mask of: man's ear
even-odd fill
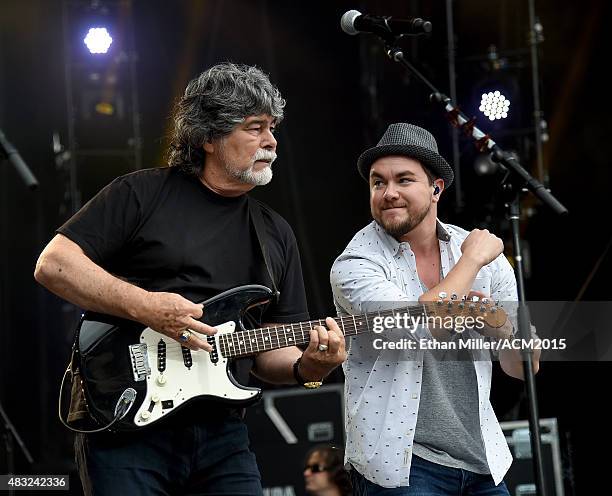
[[[205,142],[203,146],[204,151],[210,154],[214,153],[214,145],[210,142]]]
[[[440,192],[441,194],[444,189],[444,181],[441,179],[435,179],[433,185],[433,200],[435,201],[439,201],[440,197]]]

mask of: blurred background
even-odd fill
[[[606,43],[610,9],[606,1],[504,0],[304,1],[258,0],[128,0],[116,1],[4,0],[0,3],[0,128],[19,151],[40,183],[32,192],[6,160],[0,163],[0,401],[36,461],[30,466],[15,445],[16,473],[68,473],[73,470],[71,436],[57,421],[57,392],[69,354],[78,311],[37,285],[32,276],[37,257],[58,226],[112,178],[133,170],[164,165],[172,106],[190,79],[215,63],[227,60],[260,66],[287,99],[286,117],[278,131],[278,157],[272,184],[253,192],[289,220],[298,239],[312,318],[334,314],[328,274],[333,261],[359,229],[370,221],[367,188],[354,166],[360,152],[376,143],[389,123],[407,121],[426,127],[436,135],[442,154],[454,165],[458,181],[443,196],[440,218],[466,228],[488,227],[506,240],[507,256],[513,261],[510,235],[498,186],[503,174],[465,138],[454,139],[452,129],[440,109],[429,104],[429,89],[386,56],[376,36],[348,36],[340,30],[340,16],[349,9],[400,18],[423,17],[434,24],[431,35],[401,40],[405,56],[445,94],[455,93],[458,106],[505,149],[515,151],[523,165],[569,209],[570,215],[558,218],[530,196],[522,200],[522,234],[524,238],[527,295],[530,300],[590,301],[610,300],[612,225],[608,218],[609,200],[605,192],[612,179],[607,147],[610,131]],[[610,393],[611,363],[545,363],[537,377],[541,417],[558,419],[564,494],[592,494],[605,483],[611,439],[604,404]],[[504,376],[496,367],[491,400],[501,421],[527,419],[523,383]],[[506,118],[491,120],[479,110],[483,94],[498,91],[510,102]],[[92,53],[84,41],[92,27],[107,29],[89,36],[90,47],[107,46],[107,53]],[[316,399],[302,398],[301,412],[315,410]],[[0,447],[0,473],[6,473],[5,447]],[[321,402],[332,410],[328,415],[340,418],[334,402]],[[292,460],[299,478],[304,459]],[[258,423],[261,411],[254,407],[252,416]],[[343,381],[339,371],[330,383]]]

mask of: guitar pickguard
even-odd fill
[[[216,325],[218,332],[211,341],[208,336],[196,333],[200,337],[213,343],[214,350],[212,354],[202,350],[192,351],[175,341],[147,328],[142,331],[140,338],[141,345],[146,346],[147,356],[150,372],[146,378],[146,395],[136,411],[133,419],[135,424],[140,427],[153,423],[191,399],[197,397],[205,397],[236,401],[247,401],[257,396],[260,391],[239,387],[233,383],[227,373],[228,361],[219,352],[219,336],[234,332],[235,323],[231,321]]]

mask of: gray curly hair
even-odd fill
[[[199,175],[204,165],[205,155],[203,148],[204,143],[226,136],[249,115],[267,114],[275,118],[277,125],[282,120],[285,101],[278,90],[270,81],[267,75],[257,67],[226,62],[213,66],[189,82],[184,94],[176,104],[173,113],[174,129],[171,136],[168,158],[168,165],[178,167],[190,174]]]

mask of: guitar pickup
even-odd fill
[[[148,359],[146,342],[129,346],[129,350],[134,380],[137,382],[140,381],[144,381],[151,371]]]
[[[216,343],[214,336],[208,336],[207,339],[208,343],[211,345],[212,349],[209,353],[209,356],[211,363],[216,364],[219,360],[219,358]]]
[[[162,410],[170,409],[174,408],[173,401],[174,400],[165,400],[161,402],[162,408]]]
[[[183,359],[184,364],[187,369],[190,369],[193,364],[193,361],[190,349],[184,346],[181,346],[182,353]]]
[[[164,372],[166,368],[166,344],[164,340],[160,339],[157,346],[158,350],[157,359],[157,368],[160,373]]]

